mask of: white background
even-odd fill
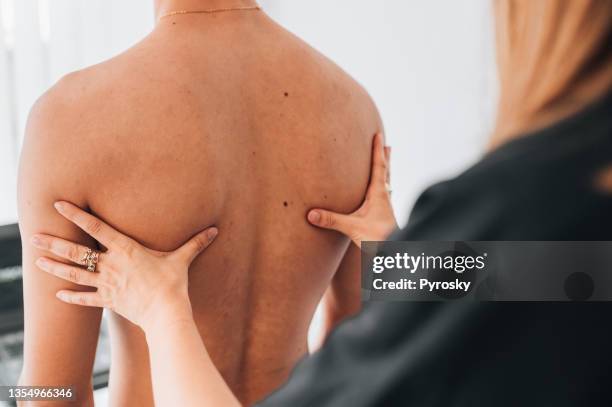
[[[378,105],[384,120],[389,142],[393,147],[393,176],[394,202],[400,223],[405,221],[409,210],[420,191],[430,183],[455,174],[480,155],[492,125],[495,102],[495,76],[492,33],[489,0],[456,1],[448,0],[313,0],[303,1],[281,0],[264,0],[260,3],[271,16],[333,59],[366,87]],[[64,74],[105,59],[125,49],[143,37],[154,26],[152,0],[0,0],[0,173],[0,224],[16,221],[15,195],[17,156],[28,111],[37,97]]]

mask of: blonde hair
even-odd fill
[[[496,0],[494,6],[497,29],[497,54],[500,84],[500,97],[497,124],[492,143],[498,144],[511,138],[550,124],[554,121],[575,112],[606,92],[612,87],[612,0]]]

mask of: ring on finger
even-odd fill
[[[79,261],[79,264],[85,266],[88,264],[88,259],[91,253],[92,253],[92,249],[88,248],[86,248],[85,253],[84,251],[83,255]]]
[[[81,258],[82,262],[86,267],[88,272],[96,272],[96,268],[98,263],[99,257],[99,253],[89,248],[88,247],[82,259]]]

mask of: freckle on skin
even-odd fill
[[[284,94],[285,97],[288,97],[289,95],[288,91],[287,93],[286,91]]]
[[[284,201],[283,204],[285,207],[288,207],[288,202],[286,201]]]

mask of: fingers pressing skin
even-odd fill
[[[387,174],[386,181],[389,185],[391,181],[391,168],[390,170],[391,164],[391,155],[392,149],[389,145],[384,147],[385,154],[385,158],[387,165]]]
[[[54,204],[57,211],[68,220],[75,224],[84,231],[107,248],[126,249],[132,245],[132,240],[124,235],[118,232],[94,216],[74,205],[68,202],[60,201]]]
[[[374,192],[388,194],[387,187],[390,176],[389,173],[389,167],[387,163],[387,157],[390,156],[390,148],[384,146],[384,139],[382,133],[375,134],[373,142],[372,163],[370,179],[370,184],[366,196],[371,196]],[[335,230],[349,236],[352,234],[352,230],[354,226],[353,217],[354,214],[348,215],[340,214],[321,209],[313,209],[308,214],[308,219],[311,224],[323,228]]]
[[[175,251],[171,252],[160,252],[145,247],[134,240],[120,233],[94,216],[70,203],[62,201],[54,204],[59,213],[82,229],[107,248],[98,261],[95,273],[87,271],[82,267],[63,263],[47,257],[38,258],[36,264],[39,268],[57,277],[75,284],[97,288],[96,292],[82,292],[63,290],[57,293],[57,298],[66,303],[84,306],[110,308],[133,323],[142,327],[156,318],[157,313],[165,308],[169,308],[189,314],[190,306],[187,287],[190,263],[213,242],[218,234],[217,227],[211,227],[197,234]],[[42,234],[38,234],[32,237],[32,244],[36,247],[82,266],[89,251],[87,247],[59,238]]]
[[[370,186],[368,192],[382,192],[387,193],[386,186],[388,181],[389,173],[386,157],[387,155],[382,134],[378,133],[375,137],[372,158],[372,164]]]
[[[370,180],[370,184],[366,195],[370,195],[372,191],[383,191],[387,193],[386,186],[390,177],[389,171],[389,167],[387,163],[387,157],[390,156],[390,147],[385,147],[383,135],[379,133],[373,138],[373,147]],[[347,226],[347,222],[350,222],[350,216],[335,213],[320,209],[309,211],[308,220],[314,225],[343,232],[340,228]]]
[[[57,237],[41,234],[37,234],[32,237],[31,242],[33,246],[39,249],[48,251],[62,258],[70,261],[76,264],[84,265],[85,263],[84,259],[89,249],[86,247]]]
[[[70,282],[80,285],[95,287],[99,287],[99,274],[90,272],[75,266],[71,266],[48,258],[43,257],[36,260],[36,265],[42,270]]]
[[[374,138],[373,142],[370,180],[364,201],[358,210],[348,215],[333,212],[321,209],[314,209],[309,212],[307,218],[310,223],[321,228],[335,230],[342,233],[348,237],[360,248],[362,241],[375,241],[384,240],[397,226],[390,198],[390,173],[389,160],[392,149],[384,146],[384,137],[379,133]]]
[[[309,222],[314,225],[322,228],[334,230],[344,234],[348,236],[351,226],[351,219],[349,215],[340,214],[321,209],[314,209],[309,212],[308,217]]]
[[[199,233],[178,249],[171,255],[183,260],[188,265],[213,242],[218,234],[218,229],[214,227],[211,227]]]

